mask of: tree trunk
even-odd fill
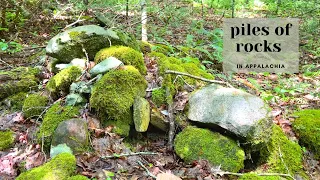
[[[235,0],[232,0],[232,18],[234,18],[235,4]]]
[[[141,9],[142,13],[141,16],[142,32],[141,37],[142,35],[142,41],[148,41],[147,34],[147,17],[146,4],[146,0],[142,0],[141,3]]]

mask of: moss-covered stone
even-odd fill
[[[169,55],[174,53],[174,49],[172,47],[162,44],[156,44],[152,46],[151,49],[152,51],[165,54],[165,55],[169,56]]]
[[[76,159],[72,154],[68,153],[61,153],[48,162],[43,165],[39,167],[34,168],[19,175],[16,179],[19,180],[44,180],[42,179],[51,180],[65,180],[67,179],[74,174],[76,167]]]
[[[111,47],[103,49],[98,52],[95,57],[95,63],[97,64],[109,57],[114,57],[118,59],[124,63],[126,65],[131,65],[135,67],[139,70],[141,74],[146,74],[146,68],[145,66],[143,57],[141,53],[129,47],[121,46],[111,46]]]
[[[4,131],[0,131],[0,151],[1,151],[8,148],[12,146],[14,142],[14,132],[11,131],[11,130],[8,130]]]
[[[150,124],[151,124],[155,127],[161,130],[166,132],[167,131],[169,130],[169,123],[161,114],[158,110],[157,108],[153,108],[151,111],[151,115]]]
[[[220,134],[206,129],[197,128],[189,126],[176,136],[174,143],[175,145],[175,151],[181,158],[187,162],[192,162],[193,160],[206,159],[214,166],[220,166],[221,164],[221,169],[233,172],[237,172],[244,167],[244,157],[245,159],[244,151],[239,147],[235,141]]]
[[[85,176],[81,175],[78,175],[70,177],[66,180],[90,180]]]
[[[141,51],[141,52],[145,53],[144,54],[152,52],[151,51],[151,49],[153,45],[145,41],[138,41]]]
[[[43,137],[44,141],[44,146],[47,151],[50,147],[52,136],[59,123],[65,120],[66,120],[77,117],[80,113],[80,111],[79,113],[80,107],[74,106],[61,106],[59,102],[50,107],[46,113],[44,117],[43,121],[38,132],[37,137],[40,142],[41,142]]]
[[[116,120],[121,118],[122,115],[127,112],[133,104],[135,96],[144,96],[147,83],[143,76],[139,72],[138,70],[131,66],[124,66],[123,68],[116,70],[108,72],[94,85],[90,99],[91,107],[95,108],[98,112],[101,117],[108,117],[108,119]]]
[[[27,92],[33,89],[36,89],[38,84],[38,80],[37,76],[39,73],[39,69],[35,68],[21,67],[13,69],[10,71],[0,71],[0,100],[1,100],[7,97],[15,94],[21,92]]]
[[[150,107],[149,102],[145,99],[141,97],[136,97],[138,98],[135,98],[133,106],[133,116],[135,128],[137,132],[143,132],[147,131],[149,125],[150,119]]]
[[[112,126],[112,132],[124,137],[130,136],[129,135],[130,130],[132,123],[133,125],[133,114],[131,109],[129,109],[129,110],[116,119],[112,120],[108,120],[104,122],[104,126]]]
[[[23,110],[24,116],[25,118],[29,118],[38,117],[43,111],[45,109],[48,102],[48,97],[40,95],[41,94],[30,94],[25,100],[23,106]]]
[[[60,92],[64,92],[68,93],[70,85],[81,75],[81,70],[79,67],[75,66],[72,66],[65,69],[64,69],[50,79],[45,88],[55,96],[56,95]]]
[[[152,91],[152,98],[151,98],[153,103],[158,107],[159,107],[164,104],[166,103],[166,90],[163,88],[158,88],[160,89],[156,89]]]
[[[247,173],[245,174],[241,176],[240,176],[238,180],[281,180],[284,179],[279,176],[260,176],[255,173]]]
[[[27,93],[23,92],[19,92],[21,93],[18,93],[14,95],[10,96],[4,100],[5,104],[7,104],[9,109],[10,109],[11,112],[16,111],[21,111],[23,106],[24,100],[26,99],[27,95]]]
[[[266,172],[291,174],[293,176],[296,174],[304,175],[302,163],[302,157],[303,159],[301,147],[297,143],[290,141],[278,125],[273,125],[272,130],[272,134],[269,142],[267,145],[267,147],[261,150],[261,161],[265,161],[268,168]]]
[[[294,115],[299,117],[293,122],[293,129],[296,133],[299,138],[299,142],[307,147],[312,151],[315,153],[315,157],[319,159],[320,159],[320,140],[319,142],[320,136],[320,110],[316,109],[309,109],[307,110],[303,110],[296,113]]]

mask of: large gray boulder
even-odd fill
[[[112,45],[122,45],[131,47],[134,49],[139,50],[139,46],[136,40],[132,37],[126,34],[119,31],[117,32],[109,29],[105,30],[105,29],[99,26],[93,25],[86,25],[82,26],[79,26],[65,31],[53,37],[48,43],[46,50],[47,54],[57,59],[61,62],[68,63],[75,58],[82,58],[86,56],[82,49],[84,48],[90,60],[94,58],[95,55],[100,49],[108,47]]]
[[[272,121],[269,117],[269,111],[266,104],[260,98],[238,89],[230,88],[225,88],[212,84],[201,89],[193,93],[189,98],[189,106],[188,117],[190,120],[208,124],[214,126],[218,126],[236,135],[252,145],[257,145],[268,141],[271,130]]]
[[[58,146],[60,144],[65,144],[69,147],[71,148],[74,153],[83,152],[87,150],[89,145],[89,134],[86,121],[83,119],[72,119],[61,122],[60,124],[59,124],[54,133],[53,138],[51,144],[52,147]]]

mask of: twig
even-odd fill
[[[81,18],[83,13],[85,12],[83,11],[82,11],[79,16],[77,20],[74,22],[66,26],[64,29],[66,29],[80,22],[84,21],[86,20],[82,20],[79,18]]]
[[[136,153],[131,153],[121,154],[117,155],[119,154],[115,154],[110,156],[105,156],[99,157],[104,159],[113,158],[125,157],[129,156],[142,155],[159,155],[159,153],[149,152],[134,152]]]
[[[214,83],[223,84],[229,86],[227,87],[235,88],[232,85],[227,82],[220,81],[214,80],[212,80],[196,76],[186,73],[175,71],[170,70],[166,70],[165,73],[168,74],[174,74],[186,76],[196,79],[207,82]]]
[[[139,165],[143,167],[149,176],[155,179],[156,179],[156,175],[155,177],[143,164],[139,161],[137,161]]]
[[[0,58],[0,62],[4,63],[5,64],[9,66],[7,67],[13,68],[13,66],[8,63],[4,61]]]
[[[46,155],[43,148],[44,144],[44,133],[42,133],[42,137],[41,138],[42,142],[41,147],[41,152],[43,153],[45,160],[46,163]]]
[[[246,174],[247,173],[236,173],[224,171],[213,169],[211,169],[211,171],[213,174],[222,176],[225,175],[229,175],[242,176]],[[294,180],[294,176],[293,178],[290,174],[276,173],[258,173],[255,175],[262,176],[279,176],[292,178]]]
[[[168,145],[169,150],[172,150],[173,148],[173,142],[175,127],[174,119],[173,114],[172,99],[168,99],[170,100],[167,100],[168,108],[168,112],[169,128]],[[170,91],[169,87],[166,87],[166,95],[167,97],[171,97]]]

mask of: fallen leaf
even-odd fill
[[[182,179],[178,177],[173,174],[166,172],[167,173],[162,173],[158,174],[156,180],[180,180]]]

